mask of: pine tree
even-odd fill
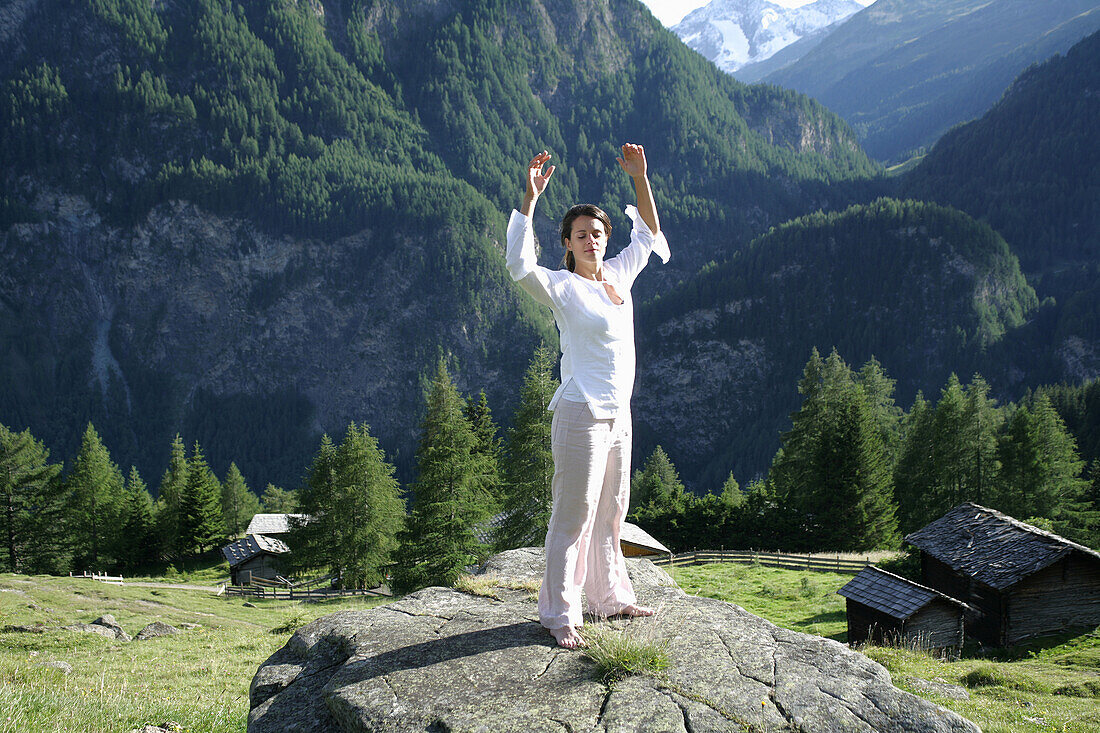
[[[188,481],[188,464],[185,452],[185,448],[181,435],[175,434],[170,449],[169,464],[159,486],[157,499],[154,508],[157,530],[164,553],[168,558],[178,558],[186,553],[182,537],[182,500]]]
[[[880,363],[872,357],[860,370],[857,376],[857,383],[861,386],[882,444],[888,471],[892,473],[899,457],[901,437],[900,429],[903,412],[895,403],[893,397],[896,381],[887,376]]]
[[[196,551],[200,554],[213,545],[223,536],[223,521],[220,502],[220,484],[208,465],[199,443],[196,440],[187,467],[187,482],[181,500],[181,540],[185,553],[192,553]]]
[[[306,569],[329,569],[336,573],[344,587],[373,587],[383,580],[385,571],[397,546],[397,536],[403,526],[404,506],[394,474],[394,470],[366,426],[357,426],[352,422],[340,447],[334,447],[328,436],[324,436],[301,495],[302,509],[309,519],[294,523],[290,541],[294,549],[294,566]]]
[[[9,572],[23,573],[40,572],[59,572],[67,561],[64,537],[65,502],[62,483],[59,479],[61,465],[48,463],[49,453],[42,442],[35,439],[28,429],[16,434],[0,423],[0,537],[4,552],[0,553],[0,567]]]
[[[551,443],[552,414],[547,407],[559,384],[552,374],[556,357],[546,344],[541,344],[536,350],[526,372],[512,427],[508,432],[501,467],[503,493],[502,522],[495,532],[494,545],[499,551],[524,546],[540,546],[544,544],[552,506],[552,483],[554,467]]]
[[[255,514],[260,512],[260,499],[252,493],[235,463],[231,462],[221,489],[221,505],[225,536],[231,538],[235,538],[242,534]]]
[[[81,447],[67,481],[70,502],[71,536],[76,566],[94,570],[117,566],[118,553],[122,530],[123,476],[90,422],[83,436]]]
[[[997,435],[1003,420],[1002,413],[997,408],[994,400],[989,397],[990,387],[980,375],[975,374],[966,391],[962,439],[967,453],[965,474],[966,492],[969,499],[983,505],[997,481],[1000,465],[997,459]]]
[[[121,564],[128,569],[141,567],[156,561],[158,553],[158,544],[153,519],[153,501],[144,482],[136,468],[132,466],[126,482],[123,507],[123,526],[120,555]]]
[[[427,585],[449,585],[455,580],[463,568],[480,561],[488,550],[475,533],[475,527],[489,517],[492,510],[492,499],[484,483],[485,468],[476,450],[477,439],[464,413],[465,403],[452,381],[441,359],[427,396],[427,408],[417,452],[418,475],[413,487],[415,499],[406,530],[402,535],[394,577],[395,591],[404,592]]]

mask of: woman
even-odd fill
[[[635,363],[631,286],[654,250],[666,263],[670,252],[660,229],[642,146],[625,144],[618,162],[634,183],[638,206],[625,209],[633,224],[630,244],[615,257],[603,261],[611,228],[607,215],[591,203],[572,207],[560,225],[566,268],[554,271],[538,266],[531,221],[536,202],[547,186],[556,167],[543,168],[552,157],[545,151],[534,157],[528,165],[526,192],[519,211],[513,211],[508,226],[507,266],[512,277],[536,300],[552,309],[560,333],[562,383],[552,399],[553,507],[546,539],[546,568],[539,596],[539,619],[562,647],[575,648],[584,644],[577,630],[583,623],[580,590],[584,588],[590,611],[597,615],[652,616],[653,610],[638,605],[619,544],[621,524],[628,508],[631,434],[629,403],[634,381]]]

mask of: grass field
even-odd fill
[[[1100,731],[1100,629],[1039,641],[997,654],[979,655],[976,649],[966,649],[959,660],[944,660],[917,650],[869,646],[862,651],[888,669],[896,685],[955,711],[978,724],[985,733],[1011,733],[1037,731],[1081,733]],[[828,573],[808,573],[749,565],[715,564],[675,568],[672,574],[685,591],[732,602],[783,627],[844,641],[847,637],[844,599],[834,593],[853,576]],[[965,687],[970,694],[970,700],[957,700],[916,690],[912,679],[946,683]]]
[[[244,732],[248,706],[248,685],[260,663],[286,642],[293,630],[315,618],[341,609],[374,607],[383,601],[359,598],[315,603],[255,600],[250,608],[239,598],[227,599],[208,592],[172,587],[113,586],[83,579],[0,574],[0,733],[129,731],[147,724],[179,723],[186,732]],[[863,651],[889,669],[897,686],[917,693],[911,679],[939,681],[965,687],[972,697],[962,701],[918,693],[975,721],[988,733],[1027,731],[1100,732],[1100,637],[1095,631],[1018,648],[1009,656],[976,656],[971,652],[958,661],[946,661],[912,650],[872,647]],[[785,570],[749,565],[717,564],[676,568],[672,574],[687,592],[731,601],[784,627],[845,641],[844,600],[834,592],[852,576]],[[89,621],[110,612],[131,636],[151,621],[201,625],[177,636],[126,643],[55,627]],[[8,626],[55,626],[40,633],[6,631]],[[41,666],[48,661],[65,661],[73,667],[72,674]],[[202,570],[184,571],[191,583],[208,576]]]
[[[314,603],[254,599],[254,607],[245,607],[243,599],[219,597],[210,592],[164,587],[115,586],[84,579],[0,574],[0,732],[22,733],[42,731],[127,732],[147,724],[178,723],[185,732],[244,732],[248,707],[248,686],[260,663],[286,642],[293,630],[315,618],[341,609],[374,607],[382,600],[357,598]],[[55,629],[37,633],[2,631],[10,626],[42,625],[50,627],[90,621],[110,612],[131,636],[152,621],[200,626],[176,636],[124,643],[94,634]],[[50,661],[64,661],[72,666],[72,674],[40,665]],[[192,583],[202,575],[190,575]]]

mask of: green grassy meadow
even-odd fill
[[[109,585],[86,579],[0,574],[0,733],[59,731],[129,731],[147,724],[178,723],[183,731],[241,732],[246,728],[249,682],[261,662],[285,643],[295,628],[336,610],[375,607],[384,600],[355,598],[310,603],[253,599],[254,608],[245,606],[243,599],[172,586]],[[862,651],[888,668],[896,685],[916,693],[911,678],[949,683],[966,688],[972,697],[961,701],[924,693],[917,693],[978,723],[986,733],[1049,731],[1076,733],[1100,730],[1100,634],[1093,632],[1046,640],[997,656],[979,656],[969,649],[959,661],[942,660],[920,651],[870,646]],[[786,628],[846,641],[845,601],[834,592],[852,576],[730,564],[714,564],[675,568],[672,575],[687,592],[731,601]],[[200,625],[179,635],[131,643],[55,628],[78,622],[89,622],[109,612],[131,636],[151,621]],[[72,674],[39,665],[60,660],[72,665]],[[8,626],[51,626],[41,633],[9,631]],[[194,584],[214,571],[180,571]]]
[[[1008,651],[982,655],[975,649],[965,649],[960,660],[945,660],[917,650],[871,646],[861,650],[886,668],[897,686],[953,710],[978,724],[985,733],[1047,732],[1094,733],[1100,730],[1100,628],[1085,632],[1035,641]],[[686,592],[730,601],[785,628],[846,641],[845,600],[834,592],[851,579],[850,575],[783,570],[752,565],[716,564],[674,568],[671,574]],[[957,700],[916,690],[913,678],[962,686],[970,693],[970,700]]]
[[[220,597],[211,592],[178,588],[109,585],[87,579],[0,574],[0,733],[41,731],[124,732],[150,724],[178,723],[184,732],[244,732],[248,708],[248,686],[259,664],[287,641],[294,629],[318,617],[338,610],[378,606],[384,600],[353,598],[311,603],[253,599],[251,608],[244,605],[244,599]],[[60,626],[80,622],[89,623],[103,614],[110,613],[131,636],[156,619],[175,626],[186,623],[200,625],[179,635],[126,643],[96,635],[51,628],[39,633],[8,631],[8,626]],[[73,667],[72,674],[39,665],[51,661],[65,661]]]

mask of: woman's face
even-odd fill
[[[597,269],[602,260],[606,250],[606,231],[602,222],[594,217],[582,215],[574,219],[570,236],[566,243],[567,249],[572,252],[578,267],[590,271]]]

